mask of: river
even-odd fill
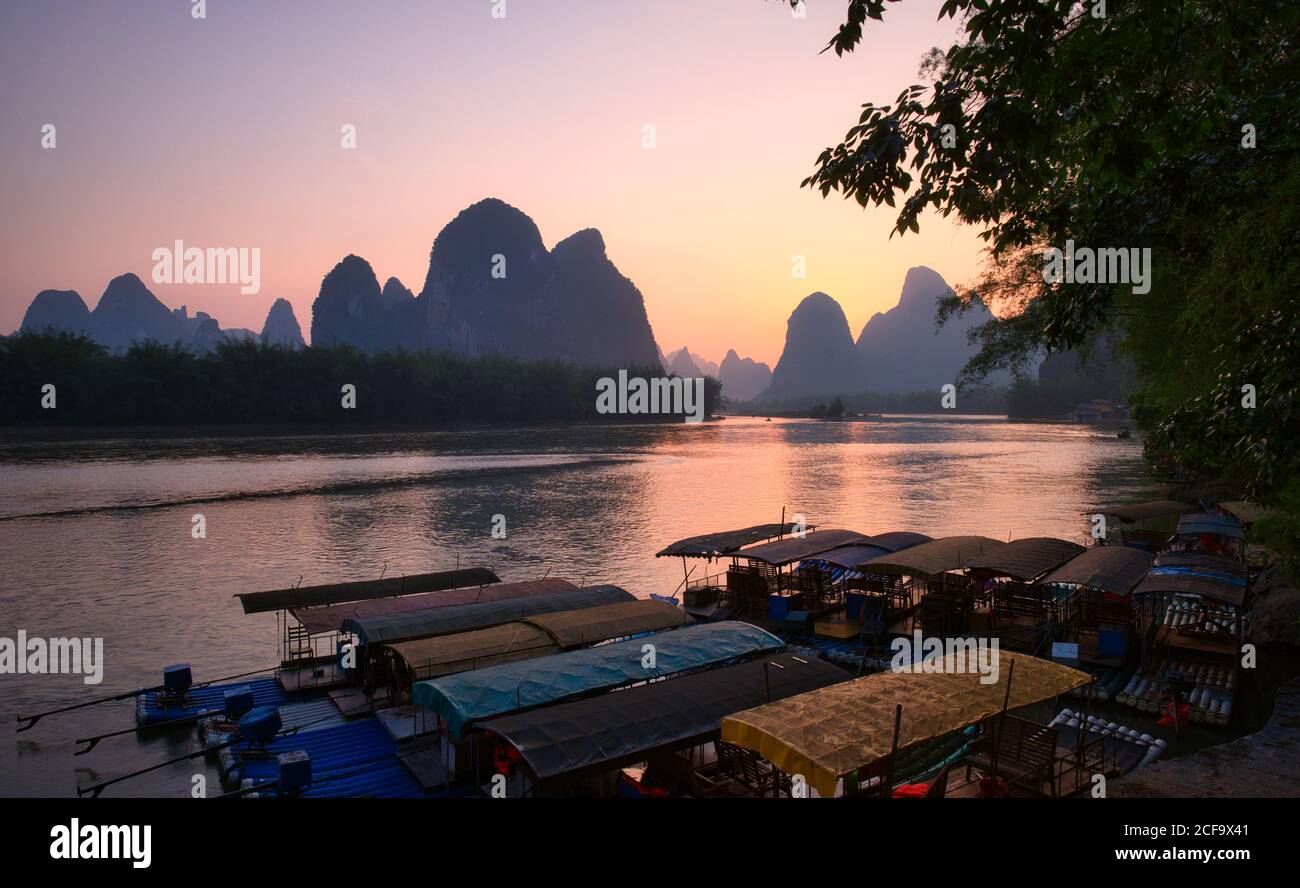
[[[76,675],[0,675],[0,719],[12,727],[15,716],[158,683],[163,664],[187,660],[199,681],[274,664],[279,652],[275,616],[244,616],[233,594],[258,590],[483,565],[510,581],[550,574],[579,583],[614,583],[639,596],[673,592],[682,577],[681,561],[653,556],[675,538],[804,515],[809,523],[872,532],[905,529],[938,535],[981,534],[1001,539],[1044,534],[1085,541],[1084,511],[1101,503],[1140,498],[1152,491],[1137,441],[1075,424],[1009,422],[995,417],[888,416],[860,421],[830,422],[733,417],[706,424],[488,428],[419,432],[304,435],[124,437],[46,442],[12,438],[0,442],[0,636],[95,637],[104,641],[104,682],[89,687]],[[72,758],[75,738],[133,725],[133,704],[128,700],[49,718],[0,747],[0,796],[72,795],[77,785],[192,751],[192,737],[115,738],[84,757]],[[209,792],[217,792],[215,773],[198,759],[108,789],[111,795],[189,795],[194,773],[207,773]],[[493,538],[494,516],[503,516],[506,538]],[[195,515],[203,515],[206,537],[193,537]]]

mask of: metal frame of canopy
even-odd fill
[[[1168,549],[1177,552],[1201,552],[1243,560],[1245,556],[1245,525],[1233,515],[1214,513],[1181,514]]]
[[[246,615],[275,611],[277,631],[281,645],[281,662],[277,675],[284,686],[324,688],[345,683],[345,676],[337,661],[343,636],[339,631],[313,632],[292,614],[294,610],[333,606],[346,603],[376,601],[499,584],[501,579],[490,569],[481,567],[458,568],[452,570],[388,577],[381,576],[377,579],[307,586],[298,585],[284,589],[236,594]]]
[[[960,573],[971,560],[1007,545],[1001,541],[979,535],[956,535],[936,539],[870,560],[862,568],[882,575],[906,578],[904,588],[913,604],[912,609],[923,631],[940,637],[966,633],[970,615],[981,596],[981,591],[972,578]]]
[[[1038,625],[1054,621],[1057,617],[1054,599],[1035,581],[1085,551],[1083,546],[1073,542],[1049,537],[1031,537],[1014,540],[990,553],[976,557],[967,563],[966,570],[978,579],[992,582],[989,607],[991,624],[995,627],[1002,618],[1011,622],[1028,619]]]
[[[763,616],[771,616],[770,606],[773,596],[789,598],[790,609],[813,614],[824,612],[840,605],[839,593],[825,572],[813,569],[801,570],[798,566],[802,562],[816,559],[819,554],[866,543],[867,536],[852,530],[827,529],[731,552],[732,564],[727,573],[727,590],[744,614],[759,608]]]
[[[1037,581],[1055,601],[1063,636],[1080,642],[1080,657],[1104,663],[1116,658],[1102,654],[1102,633],[1114,631],[1106,627],[1124,627],[1126,635],[1135,633],[1142,638],[1144,647],[1152,614],[1135,605],[1133,593],[1156,557],[1146,550],[1127,546],[1095,546],[1086,549]],[[1086,656],[1082,639],[1097,636],[1098,651]]]
[[[805,531],[815,530],[816,525],[792,523],[786,523],[783,509],[782,521],[774,524],[761,524],[738,529],[694,536],[673,542],[657,553],[655,557],[678,557],[682,559],[683,579],[671,596],[652,596],[673,603],[677,603],[677,591],[681,591],[683,605],[687,611],[701,618],[711,617],[722,605],[721,600],[725,593],[725,574],[708,575],[692,581],[693,568],[688,568],[687,561],[692,558],[704,558],[708,563],[731,554],[747,546],[779,539]]]
[[[1159,555],[1147,575],[1135,588],[1133,597],[1150,601],[1145,608],[1158,617],[1156,643],[1174,647],[1188,647],[1209,654],[1216,645],[1237,664],[1244,637],[1243,614],[1245,614],[1250,582],[1250,568],[1243,560],[1201,552],[1171,552]],[[1180,597],[1182,602],[1194,608],[1196,614],[1176,627],[1164,619]]]
[[[1236,689],[1240,686],[1244,623],[1251,577],[1250,566],[1242,559],[1199,551],[1170,551],[1160,554],[1132,595],[1152,618],[1150,646],[1145,646],[1140,673],[1155,691],[1145,690],[1136,706],[1163,706],[1169,698],[1176,731],[1181,729],[1180,707],[1185,701],[1191,708],[1191,719],[1216,724],[1228,724]]]
[[[933,541],[932,537],[923,534],[901,531],[893,531],[870,536],[862,543],[847,545],[816,556],[810,560],[844,568],[845,574],[838,582],[846,608],[846,619],[864,624],[862,631],[878,643],[889,626],[912,615],[917,605],[913,587],[901,577],[873,571],[867,567],[868,561]]]
[[[1197,512],[1197,505],[1173,500],[1156,500],[1139,503],[1108,506],[1089,510],[1084,514],[1119,518],[1118,536],[1121,545],[1145,549],[1157,554],[1165,548],[1176,525],[1175,517],[1188,512]],[[1107,540],[1111,537],[1108,527]]]

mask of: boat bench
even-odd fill
[[[779,788],[789,794],[792,786],[791,778],[760,759],[758,755],[752,751],[718,740],[715,744],[718,760],[719,770],[728,775],[735,782],[761,797],[771,795],[774,780],[779,781]]]
[[[1039,793],[1044,783],[1051,783],[1051,795],[1056,796],[1057,731],[1053,729],[1012,715],[998,715],[985,721],[985,734],[977,748],[966,760],[968,781],[973,767],[991,776],[1000,777]],[[996,766],[994,762],[994,750],[996,750]]]

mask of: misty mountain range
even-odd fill
[[[854,343],[843,310],[828,294],[814,293],[804,299],[789,317],[784,353],[774,369],[729,350],[719,365],[683,347],[665,356],[654,339],[641,292],[608,260],[602,235],[595,229],[581,230],[547,250],[535,222],[523,212],[497,199],[484,199],[461,212],[438,233],[430,251],[428,274],[418,295],[393,276],[382,284],[370,263],[356,255],[346,256],[325,275],[312,308],[311,340],[314,345],[350,345],[368,352],[398,349],[449,352],[471,357],[497,354],[525,360],[542,359],[609,367],[662,367],[683,377],[714,376],[722,381],[725,394],[734,401],[777,401],[860,391],[899,392],[933,390],[950,381],[972,353],[965,331],[989,317],[982,308],[955,319],[935,333],[936,301],[950,289],[939,275],[924,267],[909,269],[898,305],[870,319]],[[166,308],[134,273],[113,278],[92,312],[76,291],[45,290],[38,294],[23,317],[22,331],[61,330],[84,335],[118,353],[146,339],[206,352],[223,341],[254,340],[298,349],[305,342],[290,302],[276,299],[259,334],[245,329],[224,329],[208,313]]]
[[[907,272],[898,303],[888,311],[877,313],[865,324],[855,343],[843,310],[834,299],[821,291],[809,295],[798,305],[788,320],[785,346],[768,389],[758,396],[759,401],[785,402],[824,396],[865,392],[885,393],[938,392],[942,385],[955,382],[959,372],[976,350],[966,339],[970,329],[991,319],[991,314],[980,304],[936,329],[935,320],[939,300],[952,291],[941,276],[929,268],[917,266]],[[989,381],[1002,385],[1006,378],[996,378]]]
[[[197,352],[209,351],[223,340],[258,340],[264,343],[302,347],[303,338],[291,305],[286,299],[277,299],[269,310],[261,335],[242,328],[222,329],[216,319],[201,311],[190,317],[186,306],[168,310],[134,273],[126,273],[111,280],[94,310],[90,311],[77,291],[44,290],[38,293],[24,315],[20,331],[57,330],[85,336],[115,352],[125,351],[135,342],[153,341],[166,344],[178,344]]]

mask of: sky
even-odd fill
[[[895,305],[908,267],[928,264],[952,284],[973,279],[982,259],[976,233],[933,214],[923,217],[921,235],[889,236],[896,214],[798,187],[822,149],[840,141],[865,102],[888,103],[915,81],[920,58],[930,47],[951,45],[958,25],[935,17],[942,0],[909,0],[888,6],[885,22],[869,22],[862,47],[847,57],[818,53],[842,21],[846,0],[809,0],[806,18],[796,19],[781,0],[504,0],[504,18],[493,18],[501,0],[206,0],[206,19],[193,19],[190,0],[0,0],[0,201],[6,209],[0,224],[0,332],[13,331],[38,290],[75,289],[92,310],[112,276],[134,271],[167,306],[207,311],[227,327],[260,329],[273,300],[287,297],[308,336],[312,304],[324,275],[349,252],[369,260],[381,282],[395,275],[418,294],[434,237],[460,210],[485,197],[499,197],[534,218],[548,247],[581,228],[599,228],[612,261],[641,290],[656,338],[666,353],[683,346],[716,362],[729,350],[775,365],[791,311],[810,291],[826,291],[844,307],[854,337],[873,314]],[[189,246],[258,248],[261,256],[261,290],[245,295],[237,284],[155,284],[152,251],[178,240]],[[356,127],[356,148],[341,147],[345,124]],[[55,148],[41,147],[45,124],[55,124]],[[805,256],[806,278],[793,276],[794,255]],[[654,147],[644,148],[646,125],[653,126]]]

